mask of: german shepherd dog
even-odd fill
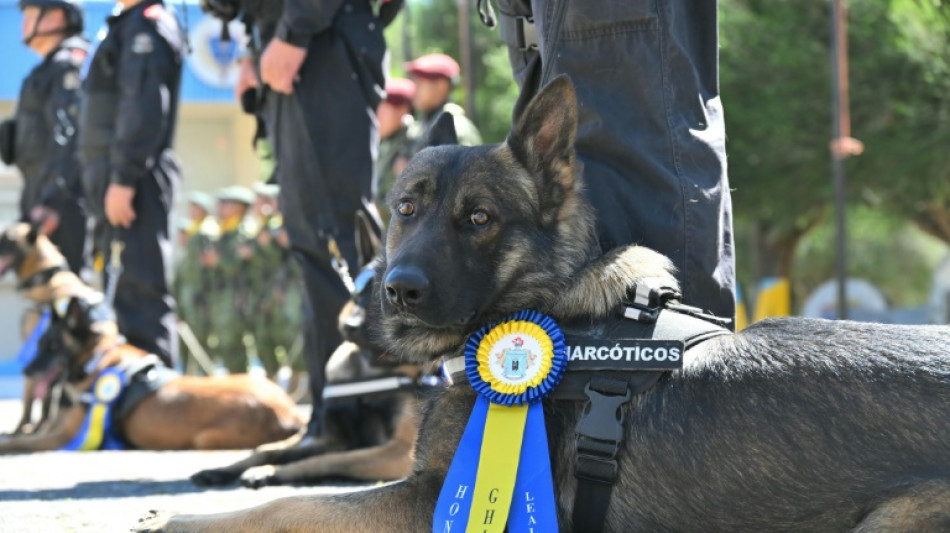
[[[155,450],[249,448],[288,437],[305,425],[293,402],[280,387],[266,379],[243,375],[216,377],[180,376],[162,367],[156,358],[133,346],[124,343],[114,319],[103,311],[104,295],[86,286],[54,304],[57,310],[48,334],[60,335],[68,359],[67,378],[73,404],[49,431],[41,435],[18,435],[0,440],[0,452],[25,452],[58,450],[69,444],[79,433],[90,409],[89,404],[79,400],[84,393],[92,395],[98,377],[106,370],[113,367],[126,368],[133,384],[140,375],[131,369],[140,369],[145,380],[158,376],[160,371],[171,373],[145,392],[139,401],[124,409],[113,408],[113,417],[117,426],[115,434],[133,448]],[[149,366],[149,357],[156,360]]]
[[[619,456],[619,472],[606,515],[605,531],[843,531],[936,532],[950,529],[950,328],[889,326],[791,318],[763,321],[738,333],[708,340],[686,352],[684,366],[625,406],[625,437]],[[399,177],[390,198],[394,220],[388,232],[379,282],[387,346],[412,361],[459,355],[468,336],[482,326],[524,309],[534,309],[560,320],[585,320],[590,324],[613,320],[628,289],[644,276],[670,278],[669,261],[648,250],[632,246],[601,255],[594,242],[592,209],[581,196],[580,167],[575,155],[576,102],[572,84],[563,76],[552,81],[530,102],[503,145],[477,147],[439,147],[419,152]],[[476,398],[469,386],[453,386],[429,402],[418,434],[413,471],[405,480],[355,493],[279,499],[248,510],[213,515],[149,516],[135,530],[153,532],[431,532],[436,500]],[[574,429],[583,408],[581,403],[545,400],[544,406],[560,531],[574,531],[570,516],[576,493]]]
[[[60,292],[84,285],[83,281],[69,269],[66,259],[41,230],[42,224],[16,223],[7,228],[0,237],[0,278],[9,271],[15,272],[19,288],[25,296],[35,307],[27,313],[24,323],[24,336],[29,335],[37,324],[43,311],[49,308],[56,292]],[[51,421],[57,417],[61,403],[68,403],[68,399],[62,396],[63,375],[60,366],[55,365],[44,365],[49,371],[41,374],[37,365],[28,365],[24,370],[24,384],[21,416],[14,431],[15,434],[41,432],[48,428]],[[40,418],[34,422],[32,413],[34,403],[38,400],[42,402]],[[58,349],[47,345],[42,349],[52,354]],[[47,342],[53,340],[51,336],[43,339]]]
[[[412,464],[411,454],[418,430],[421,398],[417,391],[407,388],[374,395],[327,402],[324,434],[319,437],[307,437],[302,433],[280,443],[264,445],[252,455],[229,466],[200,471],[190,478],[198,486],[226,485],[240,479],[242,485],[253,489],[271,485],[315,483],[330,477],[337,477],[364,481],[395,480],[409,475]],[[350,299],[341,311],[337,325],[345,341],[334,351],[327,364],[327,382],[331,385],[388,376],[402,376],[416,381],[423,370],[419,365],[403,364],[389,368],[383,367],[378,363],[386,359],[387,353],[374,339],[369,329],[374,317],[378,315],[378,305],[372,305],[374,293],[372,279],[374,260],[381,251],[381,246],[367,219],[358,215],[356,239],[359,261],[363,268]]]

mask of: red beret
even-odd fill
[[[406,64],[405,69],[408,75],[423,78],[446,78],[454,81],[460,73],[460,67],[456,61],[446,54],[437,53],[422,56]]]
[[[386,83],[386,102],[395,105],[401,105],[410,102],[415,92],[415,83],[409,79],[401,78],[391,78]]]

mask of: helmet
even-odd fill
[[[65,13],[67,23],[66,30],[66,34],[75,35],[82,33],[84,26],[84,19],[82,6],[79,0],[19,0],[18,5],[21,10],[28,6],[36,6],[45,9],[57,8],[62,9]]]

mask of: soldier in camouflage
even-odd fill
[[[259,184],[254,187],[257,194],[256,211],[260,225],[260,230],[254,243],[254,253],[248,270],[254,282],[249,312],[254,318],[252,325],[258,356],[269,377],[273,379],[281,367],[289,364],[290,350],[300,331],[302,324],[301,280],[298,266],[290,254],[281,214],[277,210],[277,198],[279,186]],[[302,359],[298,357],[298,366],[302,369]]]
[[[207,349],[209,337],[212,331],[211,313],[209,296],[214,288],[213,270],[205,267],[205,252],[215,246],[220,230],[212,214],[215,210],[213,196],[203,192],[194,192],[188,195],[188,216],[182,229],[185,240],[181,248],[181,255],[175,269],[174,294],[178,307],[179,319],[188,325],[201,345]],[[180,350],[180,357],[184,368],[190,372],[188,361],[185,356],[188,350]]]
[[[251,287],[249,267],[253,252],[253,241],[257,233],[257,224],[247,214],[254,201],[254,193],[242,185],[223,188],[218,194],[218,214],[220,235],[214,247],[205,253],[204,262],[212,271],[214,289],[210,294],[210,303],[212,332],[209,338],[209,347],[213,358],[231,373],[245,373],[248,368],[248,345],[252,341],[247,310]]]
[[[415,90],[415,85],[411,80],[400,78],[391,78],[386,83],[386,98],[379,106],[376,113],[379,126],[380,144],[378,154],[374,166],[373,181],[378,209],[383,222],[388,225],[391,214],[385,200],[396,177],[406,165],[410,156],[410,145],[407,132],[413,121],[411,103]]]
[[[463,107],[450,101],[451,92],[458,82],[460,68],[457,62],[448,55],[435,53],[422,56],[406,64],[405,71],[414,80],[416,85],[412,103],[416,113],[415,120],[408,132],[411,145],[410,156],[425,147],[428,131],[442,112],[452,115],[459,144],[466,146],[478,145],[482,143],[480,133],[474,124],[466,116]]]

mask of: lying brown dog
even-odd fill
[[[288,395],[277,385],[265,379],[242,375],[219,377],[180,376],[162,367],[157,358],[123,342],[110,310],[98,292],[86,288],[57,302],[55,316],[49,334],[61,335],[68,357],[68,388],[77,401],[48,432],[41,435],[18,435],[0,441],[0,452],[90,448],[76,440],[90,423],[86,421],[89,412],[108,402],[112,428],[101,432],[98,441],[119,443],[136,448],[156,450],[249,448],[289,437],[303,427],[304,422]],[[113,378],[111,384],[99,380],[117,369],[124,371],[125,379]],[[120,392],[115,390],[122,380]]]
[[[51,305],[54,292],[84,286],[83,281],[74,273],[69,270],[66,259],[52,242],[40,230],[39,224],[16,223],[5,230],[0,237],[0,278],[10,270],[15,273],[19,290],[34,307],[28,310],[23,324],[24,338],[32,332],[44,311]],[[21,416],[13,433],[28,433],[41,432],[48,428],[49,421],[56,418],[60,404],[60,389],[57,371],[51,371],[41,375],[25,372]],[[38,400],[42,401],[42,411],[39,419],[34,421],[32,414],[34,402]]]

